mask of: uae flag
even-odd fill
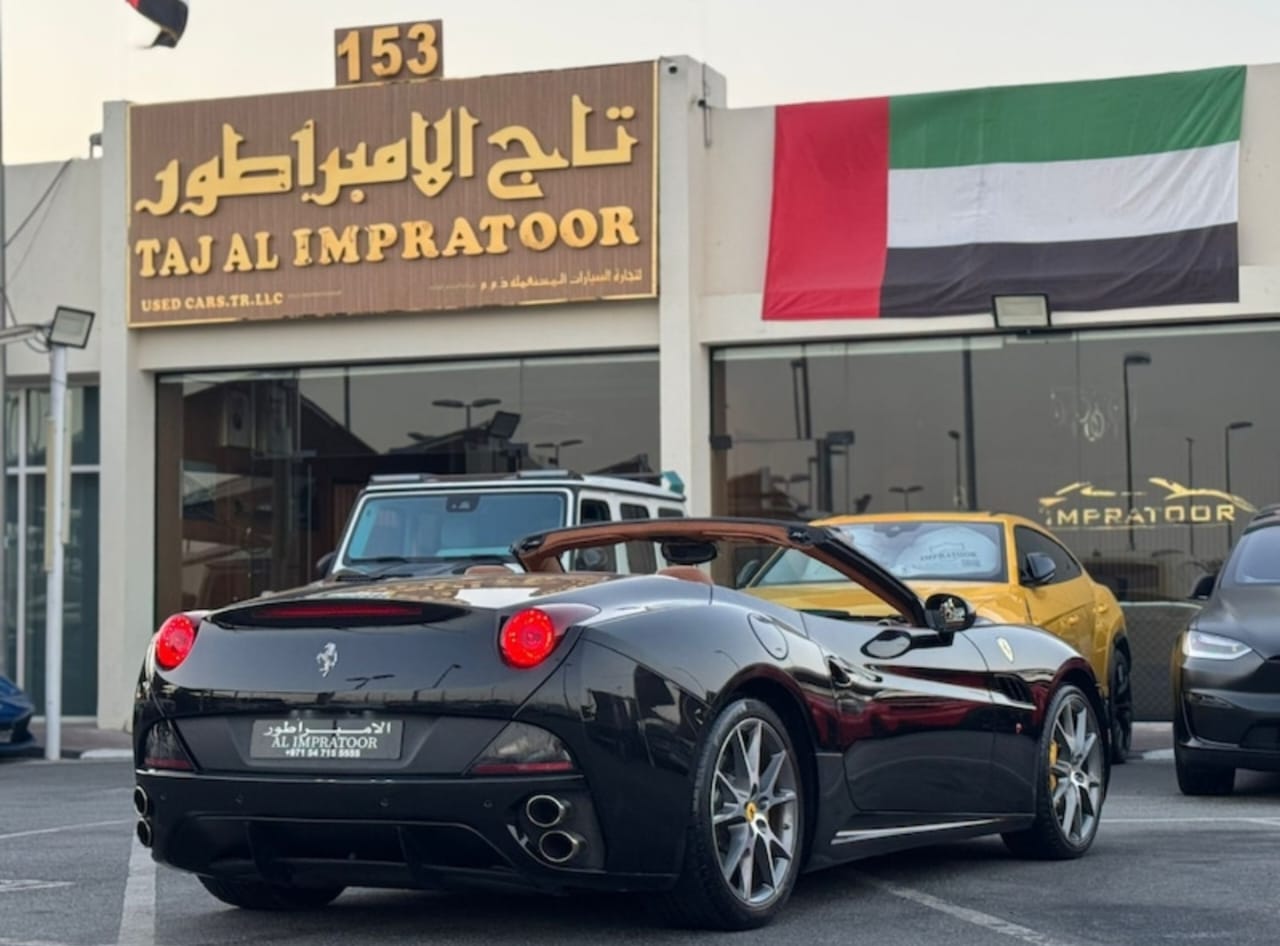
[[[777,108],[771,219],[764,303],[766,320],[950,315],[988,312],[994,293],[1047,293],[1054,310],[1091,310],[1238,300],[1238,158],[1245,68],[1235,67],[1163,75],[795,105]]]

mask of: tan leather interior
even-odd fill
[[[508,575],[512,574],[510,570],[504,566],[493,564],[477,564],[467,568],[464,574],[468,576],[479,575]]]
[[[655,574],[677,578],[688,581],[710,585],[714,585],[714,581],[697,567],[685,565],[673,565],[658,570]]]

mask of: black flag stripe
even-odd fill
[[[156,39],[151,43],[151,47],[161,47],[174,48],[181,39],[186,27],[188,16],[188,4],[183,0],[126,0],[135,10],[156,25],[159,29]]]

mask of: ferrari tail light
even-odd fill
[[[576,766],[567,748],[555,735],[544,729],[520,722],[511,722],[498,734],[468,769],[468,774],[479,776],[546,774],[575,772]]]
[[[172,671],[184,662],[194,646],[198,624],[192,617],[186,614],[175,614],[165,620],[154,637],[154,651],[156,663],[162,670]]]
[[[513,667],[527,669],[539,665],[550,656],[569,627],[597,613],[599,609],[586,605],[560,604],[522,610],[510,616],[502,626],[499,637],[499,648],[504,660]]]
[[[192,771],[194,766],[172,726],[166,719],[155,724],[148,732],[144,745],[143,764],[145,768],[179,771]]]

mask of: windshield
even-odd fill
[[[1280,584],[1280,528],[1271,526],[1245,533],[1239,541],[1231,557],[1222,579],[1222,585],[1231,587]]]
[[[834,527],[861,552],[903,580],[932,580],[1002,582],[1006,580],[1003,527],[998,523],[905,520],[885,522],[851,524]],[[847,580],[832,569],[796,550],[789,550],[771,559],[751,584],[759,586],[841,582]]]
[[[473,492],[449,492],[368,498],[361,506],[344,554],[343,564],[356,565],[399,560],[414,562],[445,561],[497,556],[513,561],[509,546],[526,534],[564,527],[566,523],[567,496],[562,492],[505,491],[489,493]]]

